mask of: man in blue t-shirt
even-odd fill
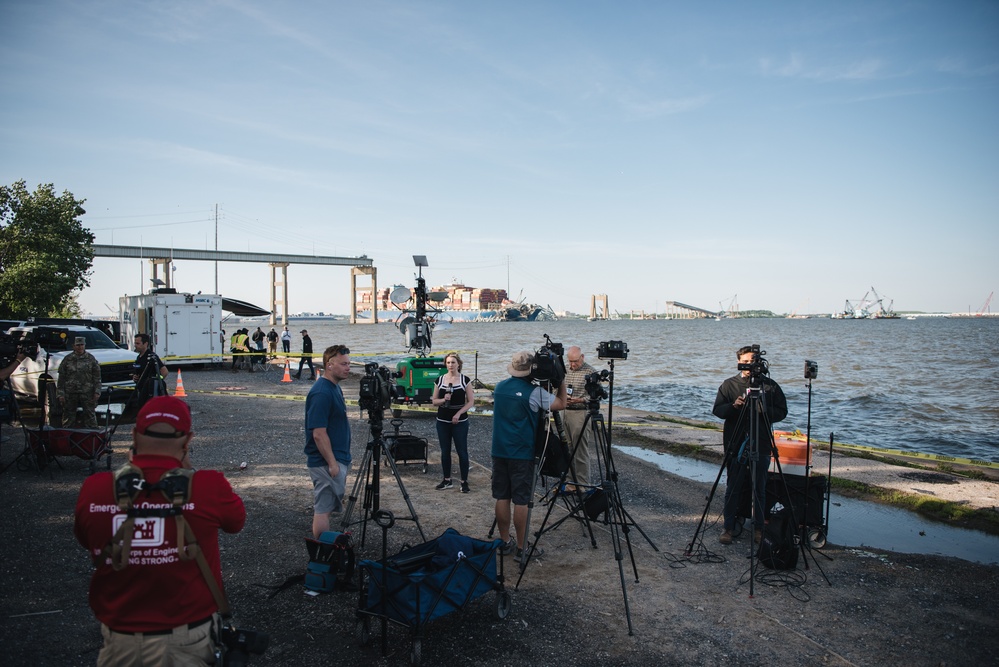
[[[492,448],[493,469],[492,478],[492,496],[496,500],[495,515],[500,537],[505,543],[501,550],[504,555],[516,550],[515,559],[520,563],[526,546],[528,506],[533,492],[533,466],[535,438],[541,412],[563,410],[568,398],[564,381],[555,395],[533,384],[528,378],[532,370],[533,356],[528,352],[519,352],[514,355],[507,369],[511,377],[497,383],[494,392],[494,414]],[[512,501],[513,507],[513,522],[516,534],[516,543],[509,540]]]
[[[351,435],[344,398],[339,383],[349,377],[350,371],[349,349],[342,345],[333,345],[323,352],[323,373],[307,394],[305,410],[306,444],[304,450],[307,456],[307,463],[314,490],[313,534],[316,539],[324,532],[330,530],[330,513],[342,511],[342,502],[346,487],[346,479],[351,463],[350,439]]]

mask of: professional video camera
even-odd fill
[[[0,335],[0,368],[4,368],[12,362],[16,357],[18,353],[22,353],[33,360],[37,359],[39,349],[39,345],[34,335],[30,333],[19,339],[3,331]]]
[[[585,389],[590,400],[595,401],[608,398],[608,392],[602,383],[606,381],[610,378],[610,372],[606,369],[600,371],[596,371],[585,376]]]
[[[247,664],[250,654],[261,655],[265,652],[269,644],[269,636],[265,633],[259,631],[229,627],[223,627],[221,634],[222,650],[216,652],[216,664],[226,667],[240,667]]]
[[[360,379],[359,388],[359,398],[358,403],[361,409],[372,411],[381,411],[390,407],[392,398],[396,396],[397,386],[392,379],[399,376],[392,373],[389,369],[374,362],[365,364],[365,375]]]
[[[618,359],[627,360],[629,350],[626,343],[622,341],[612,341],[599,342],[597,349],[599,359]]]
[[[751,386],[755,386],[763,376],[769,375],[769,368],[768,363],[764,358],[766,352],[761,350],[759,345],[751,345],[751,351],[753,355],[752,360],[748,363],[738,363],[737,367],[739,371],[750,371]]]
[[[541,383],[550,383],[556,387],[562,384],[567,373],[564,361],[564,348],[562,344],[553,342],[548,334],[544,334],[545,344],[536,351],[529,380]]]

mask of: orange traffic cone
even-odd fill
[[[182,374],[180,369],[178,369],[177,374],[177,380],[176,389],[174,395],[176,397],[186,397],[187,395],[185,391],[182,378]]]
[[[284,376],[280,382],[287,383],[291,383],[292,381],[290,374],[290,361],[286,358],[286,364],[285,369]]]

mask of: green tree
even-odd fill
[[[33,193],[28,191],[23,179],[9,186],[0,186],[0,319],[15,319],[42,316],[69,308],[75,303],[75,292],[88,286],[93,257],[94,235],[78,219],[87,212],[81,207],[85,200],[77,200],[68,190],[57,196],[53,184],[39,185]]]

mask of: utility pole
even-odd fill
[[[215,248],[216,254],[218,251],[218,206],[216,202],[215,209]],[[214,293],[219,295],[218,274],[218,262],[216,259],[214,263],[215,273],[215,289]]]

